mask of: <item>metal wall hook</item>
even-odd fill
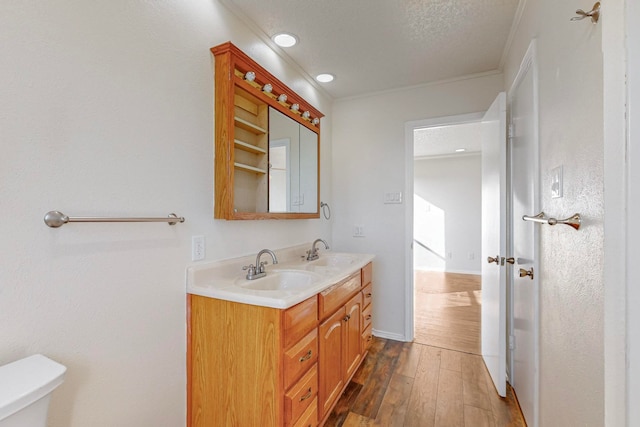
[[[586,12],[581,9],[576,10],[576,14],[579,15],[572,18],[571,17],[571,21],[577,21],[582,20],[590,16],[592,23],[597,23],[599,19],[600,13],[600,2],[596,2],[593,7],[590,11]]]
[[[581,218],[580,214],[576,213],[570,217],[563,219],[550,218],[546,218],[544,212],[540,212],[538,215],[532,216],[523,215],[522,220],[527,221],[551,225],[562,224],[568,225],[575,229],[575,230],[579,230],[581,223]]]

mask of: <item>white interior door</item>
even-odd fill
[[[482,271],[482,315],[481,319],[482,355],[499,396],[506,396],[506,277],[503,257],[506,252],[506,212],[507,206],[506,145],[506,93],[500,93],[484,116],[482,123]]]
[[[526,56],[518,76],[509,94],[510,118],[512,137],[510,138],[512,207],[512,255],[515,259],[512,282],[513,330],[512,360],[510,372],[510,382],[516,394],[523,414],[528,425],[537,426],[537,407],[538,325],[538,258],[537,254],[540,225],[522,220],[523,215],[535,215],[539,213],[537,105],[535,68],[532,64],[535,57],[535,44],[532,44]]]

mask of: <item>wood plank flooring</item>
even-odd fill
[[[476,354],[480,354],[481,350],[480,328],[481,324],[481,276],[474,275],[438,272],[416,270],[414,276],[415,296],[415,342],[441,348]]]
[[[495,390],[480,356],[414,343],[407,343],[375,338],[369,354],[356,373],[325,424],[326,427],[382,426],[387,427],[478,427],[526,426],[513,393],[509,386],[507,398],[500,398]]]

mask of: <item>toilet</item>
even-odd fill
[[[37,354],[0,366],[0,427],[46,427],[48,408],[52,391],[62,383],[66,367],[42,355]]]

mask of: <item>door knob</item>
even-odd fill
[[[533,266],[530,270],[526,270],[521,268],[519,270],[519,276],[522,277],[530,276],[531,280],[535,279],[534,278],[534,271]]]
[[[499,265],[499,256],[498,254],[495,258],[490,256],[487,258],[487,262],[490,264],[492,263],[496,263],[496,265]]]
[[[515,262],[515,258],[513,257],[508,257],[510,258],[506,258],[506,262],[513,265]]]

